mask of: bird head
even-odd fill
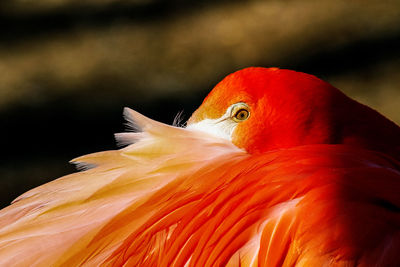
[[[266,151],[310,144],[350,144],[371,149],[384,150],[389,150],[398,155],[400,134],[399,127],[375,111],[351,99],[334,87],[312,75],[284,69],[252,67],[241,70],[229,75],[218,84],[214,88],[204,100],[202,104],[192,115],[187,124],[187,128],[201,130],[229,140],[234,144],[250,153],[262,153]],[[391,141],[396,144],[387,145]]]

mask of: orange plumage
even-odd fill
[[[15,266],[260,266],[397,266],[400,261],[400,128],[375,111],[350,99],[330,85],[310,75],[287,70],[256,68],[248,68],[230,75],[217,85],[190,119],[186,128],[168,126],[151,120],[129,109],[125,111],[128,119],[140,132],[117,134],[117,140],[129,145],[123,149],[92,154],[73,160],[86,170],[63,177],[25,193],[0,212],[0,265]]]

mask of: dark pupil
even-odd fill
[[[245,110],[240,110],[237,114],[237,118],[243,120],[241,119],[245,119],[247,115],[247,111]]]

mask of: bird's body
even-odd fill
[[[189,121],[186,128],[168,126],[151,120],[131,110],[126,110],[127,117],[141,132],[117,135],[117,140],[130,145],[120,150],[102,152],[84,156],[75,160],[84,167],[96,167],[61,178],[25,193],[11,205],[0,212],[0,266],[99,266],[373,266],[399,266],[400,260],[400,128],[376,112],[348,98],[336,89],[313,76],[286,70],[255,68],[249,68],[230,75],[213,90]]]

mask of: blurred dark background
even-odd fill
[[[239,1],[147,0],[90,0],[86,1],[68,0],[2,0],[0,4],[0,113],[2,158],[0,162],[0,207],[4,206],[24,191],[75,170],[68,164],[69,160],[82,154],[116,148],[112,134],[123,130],[122,108],[128,106],[150,117],[170,124],[176,114],[183,109],[187,119],[214,85],[230,72],[249,66],[274,66],[306,72],[319,76],[358,100],[375,108],[396,122],[400,123],[400,1],[344,0]]]

